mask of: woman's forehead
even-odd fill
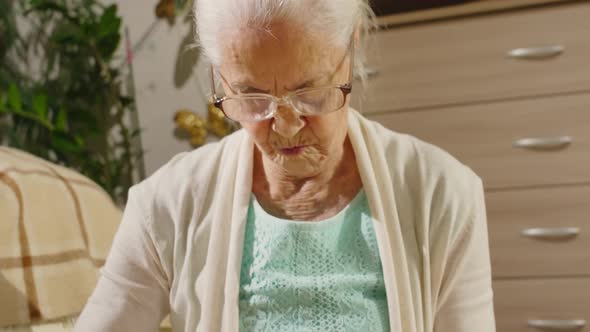
[[[321,34],[314,35],[295,29],[281,26],[265,31],[247,29],[226,39],[225,45],[222,49],[222,58],[221,69],[230,81],[248,84],[256,83],[270,89],[269,84],[276,84],[285,89],[295,89],[311,80],[316,80],[324,76],[329,76],[336,68],[346,50],[323,38]]]

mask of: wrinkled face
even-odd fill
[[[280,97],[292,91],[303,88],[348,83],[350,59],[345,48],[335,46],[321,35],[313,36],[287,24],[273,24],[269,31],[242,29],[238,34],[228,37],[222,52],[223,55],[219,69],[226,81],[222,85],[227,96],[237,93],[267,93]],[[274,118],[258,122],[240,122],[254,140],[256,146],[263,156],[281,169],[287,175],[299,178],[313,176],[329,167],[335,167],[334,160],[341,157],[348,124],[347,119],[348,99],[344,106],[335,112],[314,116],[300,116],[287,105],[280,105]]]

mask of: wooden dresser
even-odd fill
[[[369,60],[369,66],[377,72],[370,79],[362,101],[353,95],[353,105],[367,116],[398,132],[409,133],[443,148],[474,169],[483,179],[485,184],[494,285],[497,328],[500,332],[535,331],[590,331],[590,1],[571,1],[552,5],[393,27],[376,32]]]

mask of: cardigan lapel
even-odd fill
[[[240,137],[239,148],[235,149],[227,149],[225,153],[231,153],[232,162],[235,161],[236,168],[234,169],[233,174],[224,174],[222,176],[235,177],[232,195],[226,201],[219,205],[219,208],[231,211],[230,225],[229,226],[230,236],[229,243],[223,245],[228,246],[227,269],[225,280],[224,299],[222,325],[221,331],[234,332],[239,331],[239,287],[244,235],[250,196],[252,188],[253,156],[253,143],[249,135],[242,130]]]
[[[364,119],[356,110],[349,108],[349,135],[355,154],[360,174],[370,207],[383,269],[387,298],[391,332],[417,332],[414,320],[415,316],[411,293],[407,261],[392,185],[392,181],[383,147],[384,138],[379,137],[369,121]]]

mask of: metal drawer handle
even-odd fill
[[[536,150],[553,150],[562,149],[568,146],[573,142],[573,138],[569,136],[560,136],[558,137],[547,137],[525,138],[519,139],[513,142],[513,146],[519,148],[529,149]]]
[[[512,58],[519,59],[526,59],[524,60],[533,59],[544,59],[554,57],[559,55],[563,53],[565,48],[561,45],[551,45],[547,46],[524,48],[518,48],[508,51],[507,55]]]
[[[540,239],[548,239],[552,240],[569,238],[577,236],[580,234],[580,229],[577,227],[563,227],[559,228],[529,228],[521,230],[521,235],[525,237],[535,238]]]
[[[586,320],[582,319],[575,319],[573,320],[529,320],[528,323],[529,327],[536,328],[541,330],[556,331],[578,331],[586,325]]]

